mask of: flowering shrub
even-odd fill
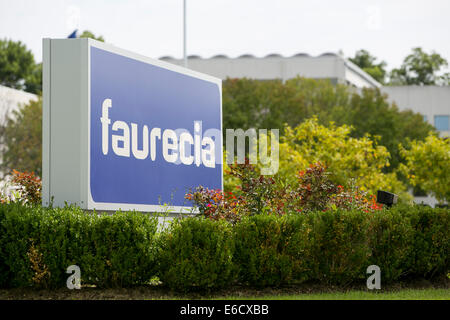
[[[337,185],[338,189],[337,193],[331,196],[330,201],[332,210],[338,208],[350,210],[355,209],[361,210],[367,213],[376,210],[381,210],[383,205],[376,202],[376,195],[370,195],[366,192],[353,185],[349,190],[344,190],[343,186]]]
[[[37,204],[41,202],[41,195],[42,183],[40,178],[34,175],[34,172],[28,173],[30,172],[21,172],[14,170],[12,172],[12,183],[19,186],[18,195],[20,201],[24,201],[28,203]]]
[[[213,220],[220,220],[224,219],[233,223],[239,221],[242,214],[242,206],[238,205],[240,200],[230,192],[224,193],[219,189],[212,190],[199,185],[194,192],[192,192],[185,195],[186,199],[194,202],[194,204],[198,207],[200,214]]]
[[[232,223],[235,223],[240,220],[242,216],[250,216],[263,213],[269,213],[284,214],[290,206],[286,206],[288,195],[283,187],[275,186],[276,182],[274,178],[259,174],[256,167],[250,164],[247,159],[245,164],[235,164],[230,166],[228,174],[240,180],[242,185],[236,187],[236,192],[223,192],[219,189],[211,190],[202,186],[197,187],[193,192],[186,194],[185,198],[193,202],[198,208],[201,215],[216,220],[224,219]]]
[[[306,170],[299,172],[297,176],[298,182],[294,188],[288,185],[284,185],[272,177],[260,175],[257,168],[247,162],[243,164],[235,164],[230,166],[229,175],[238,179],[242,184],[236,187],[236,193],[228,192],[224,193],[220,190],[213,190],[200,186],[193,192],[187,194],[185,198],[194,202],[203,216],[216,220],[224,219],[233,223],[239,221],[242,216],[251,216],[259,214],[273,214],[282,215],[289,212],[299,212],[322,211],[342,209],[354,209],[369,212],[382,209],[381,205],[377,204],[374,196],[369,197],[368,193],[355,186],[354,182],[350,183],[350,188],[346,189],[342,185],[337,185],[332,181],[331,174],[322,163],[311,164]]]
[[[298,172],[298,187],[296,191],[299,206],[298,211],[326,210],[329,206],[331,196],[342,190],[339,185],[339,189],[330,179],[330,173],[326,171],[326,167],[320,163],[312,164],[306,170]]]
[[[245,207],[244,211],[249,215],[254,215],[264,213],[273,213],[282,214],[286,213],[285,203],[288,196],[285,188],[277,184],[277,182],[275,178],[259,174],[258,168],[250,164],[246,158],[246,164],[236,164],[229,166],[230,170],[228,173],[241,181],[241,185],[236,188],[240,205]]]
[[[299,185],[296,194],[299,206],[298,211],[313,211],[318,210],[325,211],[331,209],[345,209],[349,210],[354,209],[366,212],[382,209],[382,205],[376,203],[376,199],[374,195],[371,196],[366,192],[357,187],[354,180],[349,181],[350,187],[346,189],[341,185],[336,185],[330,178],[331,174],[321,162],[315,164],[311,164],[305,171],[300,171],[298,175]]]

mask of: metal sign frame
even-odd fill
[[[66,204],[74,204],[79,206],[83,209],[107,211],[114,210],[135,210],[145,212],[167,212],[186,213],[194,211],[190,205],[170,205],[156,204],[104,202],[94,202],[91,192],[91,48],[97,48],[114,54],[141,62],[196,79],[200,79],[218,86],[220,109],[220,132],[222,132],[222,91],[220,79],[159,60],[152,59],[108,44],[91,39],[43,39],[43,120],[42,179],[43,183],[42,192],[42,204],[46,206],[51,205],[60,207]],[[215,145],[220,148],[220,185],[223,191],[222,136]]]

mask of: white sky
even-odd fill
[[[435,50],[450,62],[450,0],[430,0],[424,1],[408,0],[339,0],[295,0],[187,0],[188,6],[188,53],[208,57],[218,54],[224,54],[233,57],[246,53],[262,56],[271,53],[290,55],[301,52],[317,55],[329,51],[335,52],[342,50],[346,56],[353,56],[356,50],[363,48],[388,63],[388,69],[399,66],[412,47],[420,46],[427,51]],[[42,60],[42,37],[65,38],[77,27],[80,31],[88,29],[97,35],[102,35],[106,41],[120,47],[154,58],[169,55],[182,58],[182,0],[0,0],[0,37],[23,41],[34,53],[38,62]]]

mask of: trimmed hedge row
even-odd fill
[[[135,212],[120,212],[110,216],[85,213],[78,208],[50,209],[9,204],[0,206],[0,287],[40,286],[49,287],[63,287],[68,276],[65,271],[69,265],[75,264],[81,267],[82,283],[94,284],[101,287],[147,284],[153,276],[158,276],[164,285],[179,291],[219,288],[237,283],[262,287],[313,281],[341,285],[366,280],[366,267],[373,264],[381,266],[382,282],[391,282],[406,276],[428,278],[449,273],[450,225],[450,210],[416,206],[399,206],[369,214],[358,211],[332,211],[280,216],[270,215],[258,215],[245,218],[235,226],[202,218],[188,218],[177,220],[159,234],[157,228],[157,218]]]
[[[381,268],[383,282],[392,282],[404,276],[423,277],[428,278],[449,273],[450,225],[450,209],[435,209],[419,206],[399,206],[389,210],[384,210],[369,214],[353,211],[318,212],[301,215],[294,215],[281,217],[271,216],[255,216],[245,220],[235,227],[235,263],[240,266],[239,281],[256,286],[288,284],[310,280],[326,283],[343,285],[367,278],[366,270],[369,265],[375,264]]]
[[[98,215],[94,213],[86,213],[75,207],[47,209],[39,207],[27,207],[16,204],[0,205],[0,286],[13,287],[37,286],[42,287],[64,287],[68,276],[65,272],[68,266],[75,264],[81,268],[82,283],[88,283],[100,286],[125,286],[144,283],[149,280],[154,273],[156,264],[154,243],[156,243],[157,219],[137,212],[118,212],[113,215]]]

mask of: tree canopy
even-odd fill
[[[330,123],[326,126],[319,124],[317,117],[307,120],[294,128],[287,127],[279,145],[279,155],[280,159],[278,176],[284,178],[288,184],[296,184],[294,173],[306,169],[310,164],[318,162],[324,163],[333,175],[333,181],[349,188],[348,182],[353,180],[357,186],[361,187],[363,191],[367,191],[372,194],[376,194],[377,189],[381,189],[401,194],[403,199],[408,199],[405,186],[397,177],[395,173],[383,173],[382,169],[389,165],[389,153],[385,147],[379,145],[368,136],[353,139],[350,135],[352,128],[346,125],[340,126]]]
[[[421,189],[427,192],[430,192],[441,202],[445,201],[450,202],[450,139],[448,138],[440,138],[435,135],[430,135],[423,141],[412,141],[407,147],[400,146],[401,155],[405,158],[405,163],[400,165],[400,169],[407,177],[410,183],[414,186],[420,186]]]
[[[41,69],[42,71],[41,64],[36,64],[32,53],[22,42],[5,39],[0,39],[0,84],[9,87],[20,90],[24,90],[33,93],[39,94],[42,90]]]
[[[280,135],[284,134],[285,123],[294,128],[308,118],[316,116],[320,124],[328,125],[332,121],[339,125],[348,125],[354,127],[350,134],[354,138],[361,138],[368,134],[379,137],[379,144],[387,148],[391,157],[390,162],[391,166],[383,169],[390,172],[397,167],[400,161],[398,145],[406,143],[406,139],[424,140],[430,131],[435,131],[434,127],[424,121],[420,114],[409,111],[399,111],[395,104],[390,104],[387,100],[387,96],[378,89],[364,89],[360,91],[353,90],[347,86],[339,84],[334,86],[329,80],[319,80],[307,79],[298,77],[284,82],[276,80],[272,81],[261,81],[245,79],[228,79],[223,82],[223,128],[241,128],[245,130],[250,128],[263,129],[280,129]]]
[[[395,85],[450,85],[450,77],[449,73],[443,74],[439,74],[441,69],[448,66],[447,60],[435,52],[427,53],[419,47],[412,49],[412,53],[407,56],[400,67],[391,71],[390,78],[390,84]]]
[[[382,61],[378,63],[374,63],[378,59],[371,55],[367,50],[361,49],[354,54],[356,55],[352,58],[349,58],[349,60],[358,66],[364,71],[374,78],[374,79],[383,84],[385,83],[386,71],[386,62]]]
[[[2,159],[1,168],[4,173],[8,173],[13,170],[33,172],[40,177],[42,171],[41,167],[42,151],[42,101],[40,97],[37,101],[32,101],[28,104],[23,106],[18,110],[13,112],[7,119],[5,124],[0,131],[1,142],[4,147],[2,154]]]
[[[101,36],[96,36],[91,32],[92,31],[86,30],[78,37],[81,38],[90,38],[99,41],[104,42],[104,38]]]

